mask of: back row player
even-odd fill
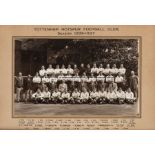
[[[76,75],[77,73],[81,76],[85,72],[87,76],[90,76],[92,72],[95,76],[97,75],[101,72],[102,73],[105,75],[108,75],[110,71],[112,75],[117,75],[119,73],[124,76],[126,72],[126,70],[123,65],[124,64],[120,64],[120,68],[118,68],[117,69],[116,64],[113,64],[112,68],[110,68],[110,64],[107,64],[105,69],[103,66],[103,64],[100,64],[98,68],[95,62],[93,65],[93,67],[90,66],[90,64],[87,64],[86,68],[83,63],[82,63],[79,68],[78,68],[76,64],[74,64],[73,69],[70,64],[69,64],[67,68],[66,68],[64,64],[63,66],[62,64],[61,69],[59,65],[56,65],[56,68],[52,68],[54,67],[50,64],[48,68],[46,70],[44,66],[43,65],[39,71],[39,74],[42,78],[45,74],[50,75],[55,74],[57,77],[61,72],[64,76],[65,75],[69,72],[72,75]]]

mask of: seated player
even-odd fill
[[[123,86],[122,85],[124,80],[123,75],[122,77],[120,72],[118,72],[118,74],[115,79],[115,83],[117,83],[119,89],[121,87],[122,89]]]
[[[81,103],[87,103],[89,98],[89,93],[88,93],[86,88],[83,88],[82,93],[81,91],[80,97]]]
[[[96,63],[94,63],[92,68],[91,69],[91,73],[94,73],[92,74],[97,75],[98,69]]]
[[[36,91],[38,87],[41,82],[41,79],[38,73],[38,71],[35,76],[34,76],[32,80],[33,82],[33,90],[35,90]]]
[[[123,77],[125,75],[126,71],[126,70],[123,65],[124,64],[121,64],[119,70],[120,73]]]
[[[59,103],[60,101],[60,97],[61,95],[60,90],[59,92],[57,88],[56,87],[51,96],[51,98],[52,103]]]
[[[106,67],[103,72],[105,74],[103,75],[108,75],[109,73],[110,72],[111,72],[110,64],[107,64]]]
[[[76,64],[74,64],[73,71],[73,75],[79,74],[79,69],[78,69]]]
[[[44,66],[43,65],[39,71],[39,75],[42,77],[45,75],[46,71]]]
[[[44,74],[46,75],[42,78],[42,82],[45,83],[49,83],[50,80],[48,76],[47,77],[47,73]]]
[[[49,103],[51,96],[51,94],[47,86],[43,92],[42,91],[43,97],[43,102],[45,103]]]
[[[33,100],[35,104],[40,103],[44,102],[43,101],[43,94],[39,88],[38,88],[36,92],[33,94],[32,95],[32,100]]]
[[[130,104],[134,104],[135,99],[134,96],[134,95],[130,88],[128,88],[127,92],[125,94],[125,98],[126,102]]]
[[[73,68],[72,70],[70,63],[67,68],[67,72],[69,72],[72,76],[73,74]]]
[[[99,92],[97,92],[95,88],[94,88],[92,92],[90,92],[90,95],[89,100],[90,104],[94,103],[98,103],[97,102],[100,96],[98,95],[100,95]]]
[[[61,98],[61,103],[65,103],[66,104],[70,102],[70,94],[66,89],[63,93],[62,91]]]
[[[64,64],[63,64],[60,70],[60,72],[64,75],[68,74],[67,73],[67,69],[66,69]]]
[[[100,91],[99,92],[99,98],[98,103],[102,104],[106,103],[107,97],[107,92],[105,88],[101,88],[103,89]]]
[[[50,63],[49,66],[46,70],[47,75],[52,75],[54,73],[54,69]]]
[[[108,86],[109,90],[114,90],[112,91],[117,92],[118,86],[117,88],[117,83],[116,83],[113,81],[110,85],[109,83],[109,88]]]
[[[75,88],[75,89],[72,93],[71,100],[72,102],[70,103],[75,103],[76,104],[80,103],[80,91],[79,93],[77,88]]]
[[[118,69],[116,66],[116,64],[113,64],[113,68],[112,66],[111,71],[112,75],[116,76],[119,70]]]
[[[101,75],[104,71],[103,64],[100,64],[98,70],[97,69],[97,74],[101,73]]]
[[[107,93],[107,99],[108,103],[115,104],[117,99],[117,96],[115,92],[111,89],[111,91],[110,89]]]
[[[59,65],[56,65],[56,67],[54,71],[54,73],[56,76],[56,77],[60,74],[60,70]]]
[[[116,94],[117,95],[117,99],[119,104],[124,104],[125,96],[125,92],[121,89],[123,88],[119,88]]]
[[[61,84],[59,84],[59,91],[62,93],[68,90],[68,87],[64,80],[63,80]]]

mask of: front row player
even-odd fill
[[[122,104],[125,102],[131,104],[133,104],[135,100],[134,95],[130,88],[128,88],[127,92],[124,92],[120,87],[116,92],[111,89],[109,90],[111,91],[102,89],[102,91],[97,92],[96,89],[93,89],[93,91],[89,93],[86,88],[83,88],[82,92],[81,93],[76,89],[74,90],[72,94],[71,94],[66,90],[63,92],[61,93],[56,87],[56,90],[51,94],[47,86],[43,92],[39,89],[32,95],[32,100],[33,98],[34,103],[69,103],[73,104],[76,103],[80,104],[81,103],[90,103],[90,104],[94,103],[98,103],[102,104],[107,103],[113,104],[117,103]]]

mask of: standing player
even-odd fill
[[[89,87],[89,90],[92,91],[96,88],[96,78],[95,78],[93,73],[91,73],[91,75],[88,80],[89,85],[88,83]]]
[[[46,74],[45,72],[44,77],[42,77],[42,82],[46,84],[48,84],[50,80],[48,76],[47,77],[47,72]]]
[[[61,84],[59,84],[59,91],[62,93],[67,91],[68,89],[67,85],[64,80],[63,80]]]
[[[91,68],[90,64],[87,64],[86,71],[86,75],[89,76],[91,75]]]
[[[50,63],[49,66],[46,71],[47,75],[52,75],[54,73],[54,69]]]
[[[74,75],[79,74],[79,69],[78,69],[76,64],[74,64],[73,71],[73,73]]]
[[[39,75],[42,77],[45,75],[46,71],[44,66],[43,65],[39,71]]]
[[[100,92],[102,89],[103,88],[107,87],[106,86],[104,82],[105,82],[105,77],[102,72],[101,70],[99,73],[99,74],[96,79],[97,81],[97,87]]]
[[[92,68],[91,69],[91,73],[94,73],[92,74],[97,75],[98,69],[96,63],[94,63]]]
[[[35,92],[38,88],[40,83],[41,83],[41,79],[37,71],[35,77],[34,75],[32,82],[33,80],[33,89]]]
[[[72,70],[70,63],[67,68],[67,72],[69,72],[72,76],[73,74],[73,68]]]
[[[98,102],[102,104],[106,103],[107,99],[107,92],[105,88],[102,88],[101,92],[100,90],[99,93],[99,98]]]
[[[73,80],[75,88],[76,88],[80,89],[80,85],[81,79],[79,75],[78,74],[77,72],[73,77]]]
[[[103,64],[100,64],[98,70],[97,69],[97,74],[100,74],[101,72],[101,75],[104,71]]]
[[[108,76],[109,72],[111,72],[110,64],[107,64],[106,67],[103,72],[106,76],[107,74]]]
[[[80,76],[84,74],[83,73],[87,70],[86,69],[83,63],[81,63],[79,70],[80,71],[79,74]]]
[[[49,88],[51,91],[52,93],[54,91],[57,86],[57,77],[56,79],[55,74],[52,74],[50,78],[49,79]]]
[[[109,71],[109,75],[105,77],[107,78],[106,79],[107,87],[111,89],[112,85],[114,81],[114,77],[112,76],[111,71]]]
[[[60,74],[61,73],[64,75],[68,74],[67,73],[67,69],[66,69],[64,64],[63,64],[60,70]]]
[[[112,75],[116,76],[119,70],[118,69],[116,66],[116,64],[113,64],[113,68],[112,66],[111,71]]]
[[[134,93],[136,100],[138,96],[138,77],[136,76],[134,71],[131,71],[131,75],[129,79],[129,87],[132,89],[130,90]]]
[[[126,69],[125,69],[123,64],[121,64],[119,70],[120,73],[123,77],[125,75],[126,71]]]
[[[121,77],[121,73],[119,71],[118,74],[115,79],[116,84],[117,82],[118,88],[122,88],[123,87],[123,83],[124,79],[122,75]]]
[[[22,97],[22,93],[24,81],[23,77],[21,72],[19,72],[18,76],[15,78],[16,82],[15,80],[16,88],[16,101],[19,102],[21,101]]]
[[[60,70],[59,65],[56,65],[56,67],[54,71],[54,72],[56,76],[56,77],[60,74]]]
[[[30,101],[31,100],[32,92],[32,79],[30,73],[24,81],[24,86],[26,95],[25,96],[25,102]]]

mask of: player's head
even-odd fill
[[[119,86],[118,91],[121,92],[122,90],[121,86],[120,88]]]
[[[38,72],[36,72],[36,76],[39,76]]]
[[[120,64],[120,68],[123,68],[125,66],[122,64]]]
[[[59,69],[59,65],[56,65],[56,69]]]
[[[45,66],[41,66],[41,69],[44,70],[45,68]]]
[[[37,92],[38,93],[42,92],[41,91],[38,87]]]
[[[101,65],[98,67],[103,68],[103,64],[99,64]]]
[[[86,73],[84,71],[83,76],[86,76]]]
[[[96,92],[96,88],[93,88],[93,92]]]
[[[53,65],[49,64],[49,68],[52,68],[52,66]]]
[[[131,92],[131,88],[129,88],[128,87],[127,92]]]
[[[74,91],[77,92],[78,92],[77,88],[75,88]]]
[[[68,66],[69,70],[71,67],[71,65],[69,63]]]
[[[19,72],[18,75],[21,76],[22,76],[22,72]]]
[[[113,64],[113,68],[116,68],[116,64]]]
[[[64,63],[61,68],[64,69],[65,67]]]
[[[30,78],[31,76],[29,73],[27,77]]]
[[[91,68],[90,64],[87,64],[87,68]]]
[[[82,62],[80,66],[83,67],[84,67],[84,64]]]
[[[94,64],[93,62],[93,67],[96,68],[97,67],[95,62]]]
[[[45,89],[45,90],[47,93],[49,89],[48,88],[47,86]]]
[[[74,64],[74,68],[77,68],[77,66],[78,65]]]
[[[110,64],[108,64],[107,63],[106,68],[110,68]]]
[[[131,71],[131,75],[135,75],[135,72],[133,71]]]
[[[91,77],[95,76],[93,75],[95,74],[91,73]]]

